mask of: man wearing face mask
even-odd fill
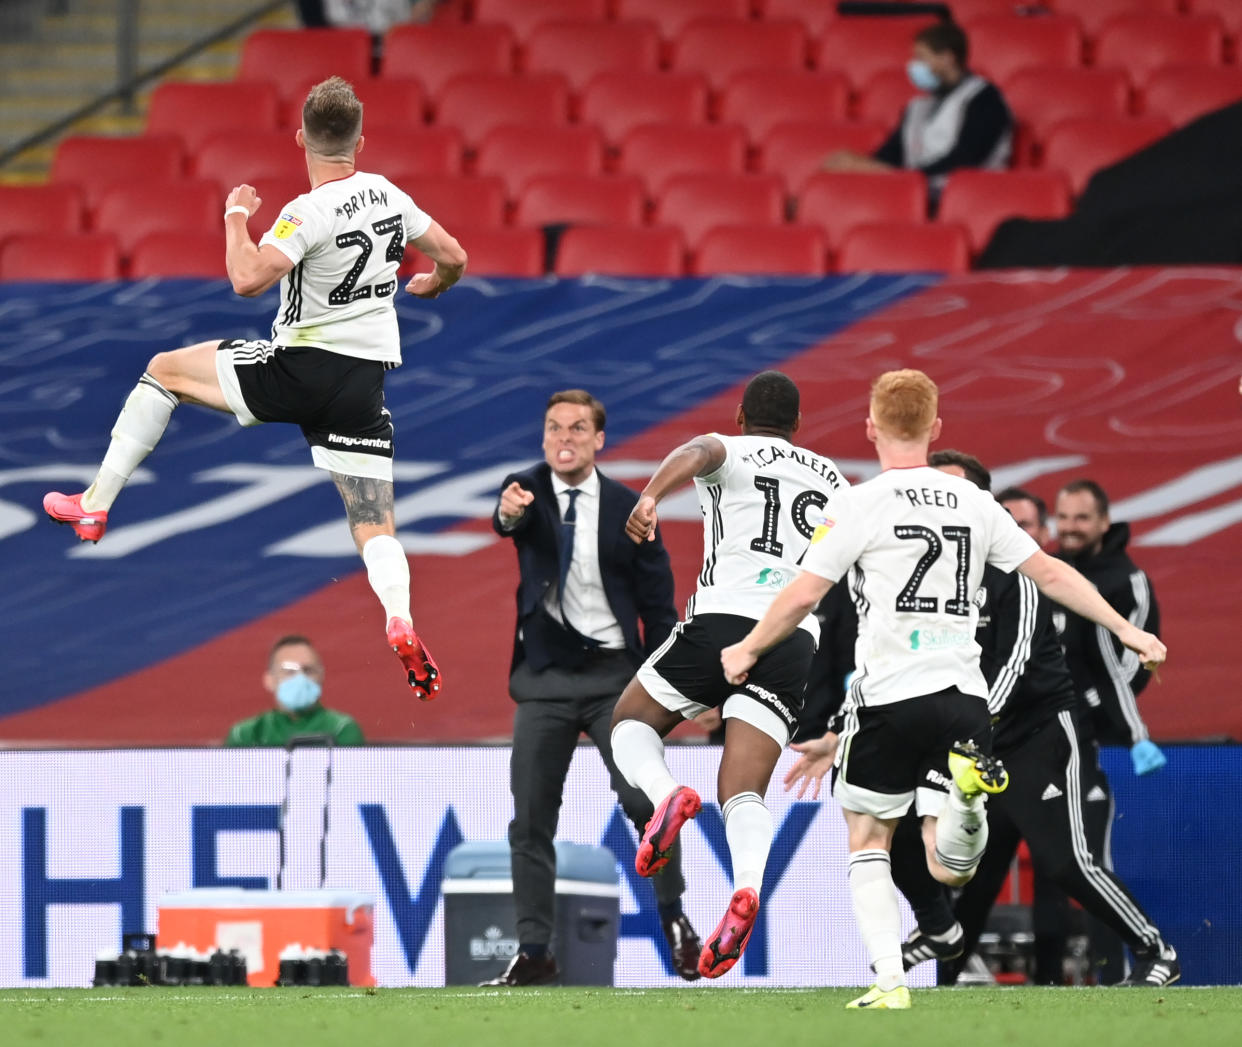
[[[263,681],[265,689],[275,697],[275,708],[235,724],[225,740],[225,746],[285,746],[294,738],[307,735],[330,736],[336,745],[360,745],[365,743],[360,727],[352,717],[324,706],[320,702],[325,671],[318,653],[307,638],[297,635],[281,637],[272,647]]]
[[[921,171],[928,177],[930,198],[937,199],[951,171],[960,168],[1006,169],[1012,152],[1013,118],[1003,96],[994,84],[968,70],[968,40],[962,28],[947,20],[924,28],[915,37],[907,70],[910,81],[922,93],[908,102],[899,125],[872,156],[842,149],[829,155],[824,164],[826,170],[876,172],[903,168]]]

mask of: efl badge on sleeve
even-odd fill
[[[297,229],[302,224],[302,220],[289,212],[286,212],[281,214],[272,231],[273,235],[276,239],[287,239],[292,236]]]
[[[823,522],[816,527],[811,538],[811,544],[814,545],[823,539],[835,525],[835,520],[826,517]]]

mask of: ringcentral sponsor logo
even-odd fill
[[[371,447],[386,450],[391,448],[391,441],[379,438],[357,438],[344,436],[330,432],[327,436],[328,442],[349,446]]]

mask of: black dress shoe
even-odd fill
[[[662,920],[663,930],[670,949],[674,969],[683,980],[692,981],[697,980],[701,977],[698,966],[703,944],[686,917],[683,913],[675,918]]]
[[[554,956],[549,952],[539,959],[533,958],[525,952],[518,952],[505,971],[494,979],[480,983],[484,987],[510,987],[533,986],[555,984],[559,979],[560,973]]]

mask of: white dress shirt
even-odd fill
[[[581,635],[599,641],[605,648],[621,650],[626,646],[624,634],[613,613],[605,594],[598,556],[599,540],[598,532],[601,483],[597,471],[593,471],[577,489],[575,528],[573,555],[562,599],[555,586],[549,589],[543,605],[555,619],[562,622],[566,619]],[[570,501],[568,494],[570,487],[553,472],[550,477],[562,521]]]

